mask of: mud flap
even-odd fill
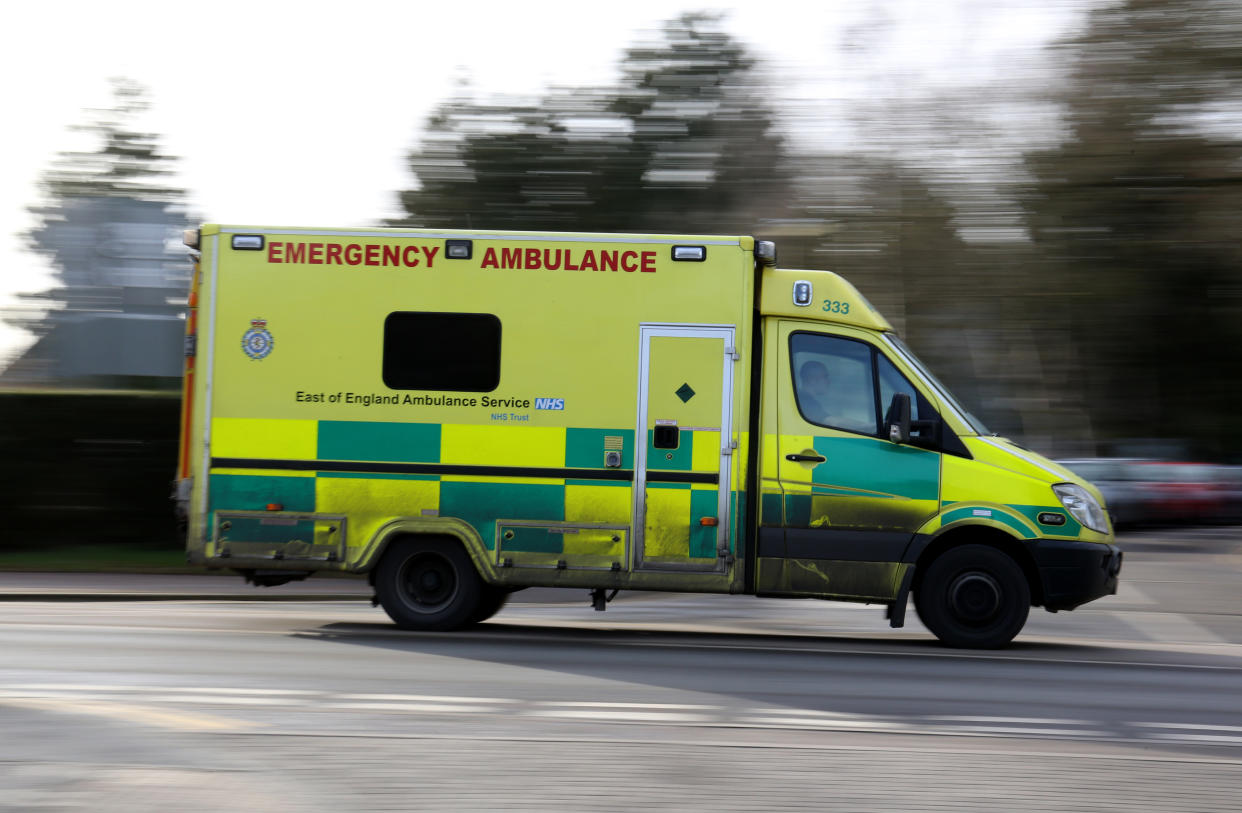
[[[896,597],[892,603],[888,605],[886,615],[892,628],[899,628],[903,627],[912,580],[916,565],[910,564],[906,570]]]

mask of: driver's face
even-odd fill
[[[814,369],[809,371],[806,377],[805,382],[808,392],[814,397],[818,399],[827,394],[829,389],[829,379],[826,373],[820,369]]]

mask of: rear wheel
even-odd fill
[[[469,623],[480,623],[490,618],[500,611],[506,603],[511,593],[509,589],[483,584],[480,601]]]
[[[1030,609],[1030,590],[1022,569],[1012,558],[997,549],[982,545],[966,545],[945,551],[929,565],[915,596],[915,606],[921,620],[944,644],[962,648],[1001,648],[1011,642],[1025,624]]]
[[[375,588],[380,604],[399,627],[415,630],[453,630],[466,626],[473,622],[483,600],[483,584],[471,560],[458,542],[441,539],[406,539],[394,543],[389,547],[376,569]]]

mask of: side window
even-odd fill
[[[878,434],[879,417],[875,396],[872,348],[864,342],[812,333],[793,333],[790,338],[790,353],[796,401],[800,413],[809,422],[833,428],[870,435]]]
[[[488,392],[497,388],[500,377],[501,321],[493,314],[418,312],[393,312],[388,315],[384,324],[382,375],[385,385],[392,389]]]
[[[894,394],[900,392],[909,394],[911,402],[911,421],[928,420],[936,417],[931,405],[893,364],[884,354],[877,353],[878,362],[877,366],[881,411],[886,412]],[[912,427],[911,436],[916,439],[930,440],[930,437],[923,437],[922,433],[926,431],[930,436],[930,429],[925,430],[920,427]]]

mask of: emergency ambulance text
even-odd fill
[[[418,267],[425,261],[425,267],[432,268],[439,246],[361,244],[353,243],[348,244],[313,242],[285,242],[273,241],[268,244],[267,259],[268,263],[300,263],[317,265],[382,266]]]
[[[656,251],[586,250],[579,252],[576,258],[574,249],[547,249],[512,247],[501,247],[498,252],[495,247],[487,247],[480,268],[541,270],[594,271],[656,272]]]

